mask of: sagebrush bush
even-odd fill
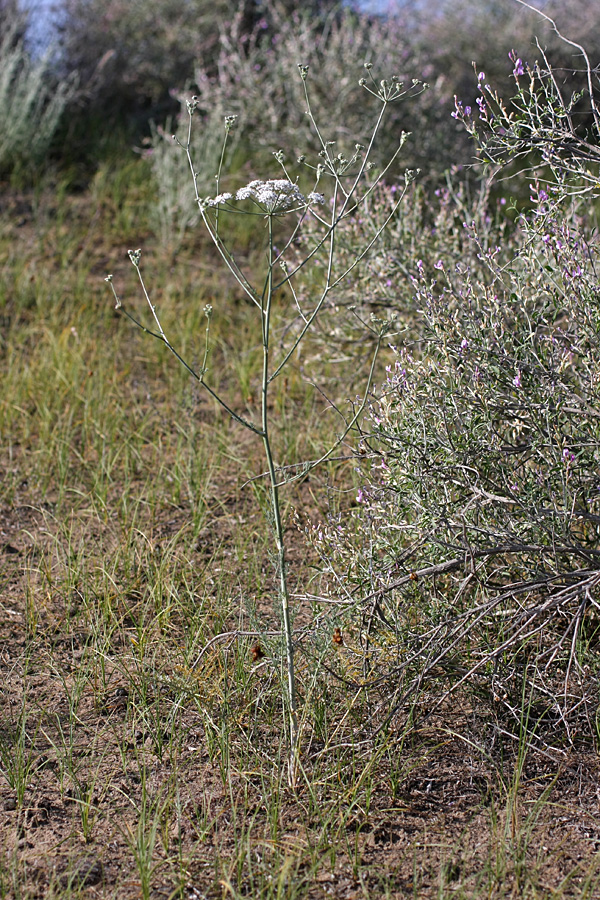
[[[428,709],[438,708],[449,691],[464,686],[514,734],[520,726],[523,697],[531,705],[530,727],[542,740],[570,740],[576,731],[593,734],[597,702],[597,656],[589,651],[597,642],[600,574],[600,377],[598,247],[592,205],[599,195],[595,139],[582,141],[573,128],[566,142],[570,101],[561,101],[553,71],[538,67],[527,73],[515,53],[513,63],[518,95],[506,105],[479,75],[482,101],[474,112],[458,104],[456,115],[477,135],[483,152],[496,159],[539,149],[540,174],[531,180],[529,205],[509,231],[498,231],[454,202],[428,235],[438,260],[417,259],[410,277],[413,308],[422,325],[416,341],[396,340],[395,356],[366,421],[358,462],[359,482],[355,508],[310,531],[323,559],[329,596],[336,596],[338,620],[357,625],[364,659],[363,683],[380,693],[381,709],[404,714],[420,693],[429,693]],[[593,96],[589,116],[597,123]],[[551,123],[561,123],[560,141]],[[457,241],[457,221],[464,237]],[[406,292],[396,275],[399,293]]]
[[[44,161],[67,105],[75,94],[75,82],[73,76],[58,82],[54,80],[49,54],[40,59],[33,60],[26,46],[24,38],[17,25],[11,25],[0,40],[0,117],[4,123],[0,135],[0,173],[7,174],[16,171],[30,170]]]
[[[281,149],[291,154],[319,150],[318,142],[305,112],[302,93],[298,86],[295,71],[298,59],[305,60],[320,77],[313,102],[316,116],[330,115],[332,104],[344,114],[331,138],[339,142],[339,150],[348,151],[353,140],[365,139],[373,125],[368,108],[357,97],[355,72],[365,63],[376,63],[378,70],[392,73],[408,84],[416,73],[420,78],[427,67],[425,54],[417,52],[403,28],[404,21],[391,16],[387,18],[368,17],[346,7],[323,18],[311,18],[299,12],[291,16],[273,4],[269,29],[266,21],[260,22],[250,34],[243,35],[239,18],[223,26],[216,74],[200,66],[194,75],[202,108],[208,111],[215,101],[238,117],[239,127],[253,153]],[[406,164],[414,166],[427,160],[427,172],[446,166],[449,146],[455,150],[459,131],[444,112],[454,93],[443,79],[438,81],[435,92],[424,92],[409,113],[398,109],[391,117],[376,158],[380,164],[394,151],[399,134],[404,130],[416,134]]]
[[[181,243],[186,229],[198,223],[200,214],[195,202],[188,161],[185,155],[178,151],[178,144],[186,144],[189,125],[189,115],[187,122],[181,117],[174,124],[169,120],[165,128],[151,122],[151,137],[145,142],[149,145],[143,155],[149,157],[156,187],[156,196],[150,212],[150,223],[164,246],[174,250]],[[191,132],[191,149],[196,167],[196,181],[200,195],[207,196],[214,190],[224,147],[226,114],[224,109],[216,102],[203,114],[201,126]],[[227,129],[227,160],[231,160],[239,141],[239,128]]]
[[[492,244],[502,246],[504,258],[508,260],[514,247],[512,236],[512,216],[504,195],[490,196],[490,184],[475,178],[469,179],[464,172],[448,172],[444,183],[433,190],[417,180],[411,185],[409,199],[401,209],[391,215],[399,188],[399,184],[383,181],[374,188],[363,210],[343,223],[337,234],[339,258],[351,259],[356,245],[379,235],[370,253],[337,290],[331,301],[333,307],[357,308],[365,315],[393,307],[405,337],[408,332],[416,339],[421,333],[422,327],[410,277],[418,270],[433,275],[441,256],[462,260],[472,273],[484,274],[488,268],[482,259],[479,245],[474,242],[464,226],[466,220],[475,223],[480,244],[485,248]],[[343,325],[332,320],[329,333],[323,337],[328,346],[332,337],[344,339]],[[301,240],[310,240],[311,222]]]

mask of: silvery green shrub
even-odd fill
[[[29,169],[42,163],[46,157],[62,116],[75,91],[75,83],[73,77],[56,83],[54,78],[49,54],[37,60],[32,59],[22,36],[15,39],[15,32],[10,27],[0,40],[0,117],[3,123],[0,133],[0,172]]]
[[[514,249],[512,217],[505,195],[490,196],[490,183],[457,170],[447,173],[444,182],[434,189],[417,179],[411,186],[405,203],[391,216],[399,186],[384,180],[376,185],[363,209],[343,223],[337,237],[339,258],[351,259],[356,245],[364,242],[376,233],[380,235],[370,254],[337,290],[333,299],[334,305],[361,309],[363,316],[393,307],[399,325],[417,339],[421,333],[422,327],[411,278],[417,270],[435,276],[441,255],[461,260],[475,276],[486,277],[488,269],[480,250],[493,244],[502,246],[502,258],[507,262]],[[325,339],[328,343],[332,335],[342,337],[341,324],[332,319],[331,330]],[[478,242],[472,240],[472,229],[465,229],[464,221],[469,221],[477,230]],[[310,237],[311,225],[309,221],[302,237],[306,242]]]
[[[186,118],[180,117],[173,123],[169,120],[165,128],[151,122],[151,133],[144,155],[149,158],[156,189],[155,200],[150,211],[150,222],[163,245],[174,249],[180,244],[186,230],[199,222],[200,214],[194,199],[194,189],[191,181],[188,160],[184,154],[177,152],[176,143],[186,143],[189,121],[186,111]],[[204,114],[200,125],[191,134],[191,152],[195,161],[195,174],[199,192],[205,197],[215,189],[215,176],[223,162],[225,111],[215,102]],[[238,145],[239,129],[228,129],[227,139],[227,160],[231,159]],[[182,98],[183,106],[187,102]]]
[[[594,205],[600,197],[596,146],[600,133],[593,92],[587,100],[592,129],[582,136],[572,115],[577,98],[564,97],[549,65],[528,65],[514,52],[511,57],[517,93],[506,103],[479,72],[480,103],[472,110],[458,101],[455,114],[478,140],[484,158],[505,162],[520,154],[537,166],[529,175],[529,199],[510,231],[498,232],[459,204],[429,237],[438,259],[416,259],[409,277],[417,326],[408,340],[396,337],[386,377],[372,403],[357,456],[358,482],[354,507],[309,531],[325,565],[321,592],[335,598],[334,619],[357,626],[364,660],[362,680],[386,721],[416,713],[413,703],[439,713],[449,692],[463,688],[500,729],[518,735],[526,701],[531,733],[544,742],[573,740],[577,733],[593,734],[598,698],[597,622],[600,599],[600,281]],[[457,225],[461,230],[470,251],[457,253]],[[400,295],[406,291],[400,270],[395,279]]]

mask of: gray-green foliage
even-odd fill
[[[165,246],[176,247],[180,242],[186,229],[197,223],[200,217],[195,199],[189,164],[185,154],[181,153],[177,143],[186,144],[189,121],[180,117],[175,124],[168,122],[165,129],[151,122],[150,151],[149,155],[156,188],[155,200],[150,213],[153,227]],[[199,127],[191,134],[196,180],[200,194],[206,196],[215,190],[225,135],[225,110],[216,102],[205,114]],[[238,144],[239,130],[233,127],[228,135],[227,156],[230,160]]]
[[[216,75],[198,64],[195,77],[202,108],[209,110],[216,101],[238,117],[239,126],[255,158],[258,151],[283,149],[291,154],[319,151],[318,139],[311,128],[302,91],[297,78],[298,61],[309,64],[315,75],[314,115],[324,121],[331,120],[331,108],[340,113],[332,139],[337,141],[339,150],[351,155],[355,141],[367,138],[373,126],[373,114],[355,87],[366,63],[375,64],[377,71],[397,76],[408,86],[414,76],[422,79],[426,56],[417,49],[395,18],[371,20],[346,7],[324,18],[313,18],[299,13],[289,17],[274,3],[270,13],[271,29],[263,33],[259,27],[245,37],[241,31],[241,19],[234,19],[223,27]],[[440,82],[435,92],[424,92],[409,111],[398,109],[391,115],[375,157],[379,165],[393,153],[402,130],[414,132],[415,136],[408,159],[403,159],[404,164],[415,165],[426,160],[428,172],[440,164],[446,165],[448,144],[456,145],[456,126],[445,114],[444,104],[451,100],[452,92]]]
[[[365,424],[356,509],[314,532],[337,595],[343,585],[345,614],[361,621],[375,686],[389,685],[381,700],[394,714],[419,689],[436,683],[438,704],[448,689],[469,683],[501,716],[515,717],[524,681],[536,707],[535,729],[544,715],[546,724],[584,728],[579,717],[594,715],[596,658],[586,650],[594,637],[600,567],[600,422],[597,411],[600,401],[600,321],[595,222],[588,209],[598,195],[597,163],[588,151],[582,171],[558,153],[543,158],[549,164],[532,177],[530,206],[518,216],[511,235],[496,230],[481,213],[470,216],[454,202],[454,216],[430,215],[429,257],[415,260],[410,278],[413,312],[420,327],[417,342],[397,337],[394,359]],[[506,115],[490,129],[488,108],[463,113],[484,147],[522,153],[526,141],[543,143],[548,116],[558,116],[552,71],[538,73],[542,84],[523,91],[521,59],[513,59],[519,94],[513,107],[496,101],[496,116]],[[571,137],[582,158],[587,148],[572,130]],[[461,242],[472,249],[457,254]]]
[[[32,59],[22,38],[15,40],[15,31],[11,28],[4,36],[0,44],[0,118],[4,124],[0,133],[0,171],[8,172],[14,169],[21,169],[40,164],[45,158],[67,104],[74,95],[75,87],[73,77],[56,83],[52,75],[49,54],[38,60]]]

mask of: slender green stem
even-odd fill
[[[233,410],[210,386],[204,379],[206,361],[208,357],[208,332],[207,334],[203,367],[199,373],[184,359],[167,339],[159,322],[160,333],[154,332],[142,323],[124,307],[116,292],[114,285],[110,281],[110,286],[116,301],[116,308],[145,333],[165,344],[171,352],[187,371],[194,378],[200,383],[220,406],[236,421],[257,435],[262,437],[262,430],[243,416]],[[140,269],[136,267],[141,280],[142,280]],[[157,315],[154,309],[155,319]]]
[[[262,417],[262,438],[270,480],[270,494],[279,578],[279,585],[285,645],[285,660],[287,673],[287,693],[290,733],[289,782],[294,785],[296,778],[299,734],[296,695],[293,635],[290,611],[290,601],[287,580],[285,546],[278,485],[270,438],[268,416],[269,362],[270,319],[272,310],[273,290],[273,268],[274,262],[272,216],[268,217],[269,234],[268,252],[269,267],[264,296],[264,307],[262,320],[263,332],[263,344],[262,399],[261,405]]]

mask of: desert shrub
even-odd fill
[[[590,201],[598,198],[597,113],[593,96],[588,96],[588,115],[595,127],[589,141],[582,140],[569,116],[574,101],[563,99],[553,71],[539,66],[527,69],[515,53],[512,66],[518,93],[509,105],[480,78],[480,103],[473,112],[458,104],[457,111],[487,156],[501,162],[521,153],[538,160],[538,173],[531,175],[529,208],[520,214],[509,236],[493,233],[455,204],[469,252],[457,254],[455,218],[437,219],[436,260],[431,269],[418,259],[411,275],[413,306],[422,326],[417,341],[396,340],[387,378],[373,401],[357,459],[359,484],[354,508],[309,531],[324,561],[324,592],[339,626],[356,628],[355,649],[363,662],[354,679],[369,689],[389,718],[408,713],[418,695],[421,709],[439,710],[449,692],[461,688],[479,699],[479,712],[495,717],[499,728],[515,735],[521,726],[523,698],[529,705],[528,724],[539,740],[560,742],[594,732],[598,689],[597,643],[600,571],[600,423],[597,415],[600,386],[598,247]]]
[[[460,259],[473,275],[484,278],[489,271],[480,249],[500,245],[505,263],[514,251],[513,218],[509,203],[502,192],[490,197],[490,183],[455,171],[448,172],[444,181],[438,187],[424,186],[418,178],[412,183],[406,203],[395,213],[395,198],[403,186],[402,179],[380,182],[373,190],[364,209],[344,222],[337,235],[338,255],[351,262],[354,247],[378,236],[370,252],[352,272],[331,298],[331,305],[336,308],[343,306],[360,310],[362,315],[375,314],[379,311],[393,309],[405,337],[409,332],[415,340],[421,335],[422,326],[412,284],[412,277],[416,271],[434,277],[441,257]],[[329,346],[332,338],[344,339],[343,329],[333,321],[324,339]],[[472,241],[472,231],[464,228],[465,221],[472,222],[478,236],[478,242]],[[308,224],[301,241],[310,240],[311,223]]]
[[[101,114],[112,121],[133,120],[139,129],[147,121],[172,114],[176,111],[170,91],[184,89],[192,79],[195,65],[200,64],[213,73],[220,46],[220,32],[225,22],[234,21],[241,37],[252,31],[258,20],[269,28],[269,7],[254,0],[156,0],[152,3],[135,0],[62,0],[56,22],[60,38],[62,65],[67,72],[78,71],[83,89],[79,100],[84,101],[87,113]],[[307,14],[319,16],[322,9],[336,5],[332,0],[316,0],[305,5]],[[283,9],[297,5],[290,0]],[[236,50],[244,53],[243,43]]]
[[[207,111],[216,100],[231,113],[238,116],[239,127],[254,151],[283,149],[291,155],[319,150],[318,141],[310,126],[295,71],[299,59],[305,60],[319,77],[314,99],[315,115],[329,115],[332,105],[345,111],[333,137],[342,152],[352,152],[347,142],[366,138],[373,124],[355,89],[365,63],[376,64],[378,70],[393,73],[408,85],[416,72],[420,77],[426,65],[411,44],[409,32],[405,31],[405,20],[395,17],[380,18],[361,15],[349,7],[331,13],[328,17],[314,18],[298,13],[291,16],[273,3],[268,35],[263,34],[263,21],[248,35],[242,34],[239,21],[233,20],[222,32],[216,74],[199,65],[195,77],[200,104]],[[404,163],[415,166],[426,162],[428,172],[447,166],[448,147],[456,148],[458,130],[443,112],[455,92],[440,82],[435,92],[424,92],[413,106],[409,118],[406,112],[398,109],[388,123],[378,154],[378,163],[388,158],[402,130],[414,132],[411,155]]]
[[[6,173],[29,170],[41,164],[46,157],[64,111],[75,91],[75,83],[73,77],[57,82],[53,77],[49,54],[34,61],[28,52],[22,32],[20,34],[18,23],[9,27],[0,40],[0,116],[4,124],[0,137],[0,172]]]
[[[180,244],[187,229],[197,224],[200,219],[200,214],[194,198],[194,189],[188,160],[179,147],[188,141],[189,119],[188,123],[180,117],[174,124],[174,134],[171,120],[164,128],[151,121],[151,136],[144,142],[148,145],[144,154],[150,161],[156,189],[155,197],[150,213],[150,223],[163,246],[175,250]],[[209,195],[214,189],[227,136],[227,161],[231,160],[238,144],[239,132],[237,128],[226,127],[226,116],[224,110],[216,103],[203,115],[201,126],[190,132],[189,137],[196,168],[195,178],[199,193],[203,196]]]

